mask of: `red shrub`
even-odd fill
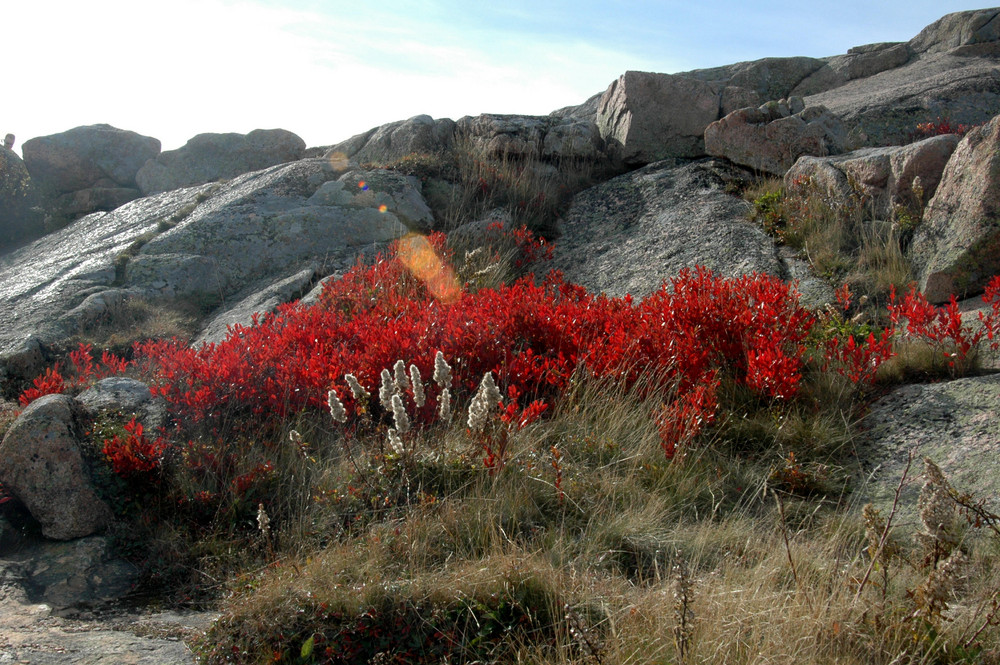
[[[123,477],[127,477],[147,475],[159,468],[162,460],[162,456],[167,446],[167,441],[162,437],[158,437],[151,442],[144,434],[142,425],[133,418],[123,426],[127,434],[124,438],[116,435],[110,439],[105,439],[102,451],[115,473]]]
[[[704,268],[684,272],[643,301],[591,294],[551,273],[541,284],[528,277],[500,287],[443,299],[434,297],[436,274],[448,271],[442,237],[432,235],[427,242],[442,260],[421,262],[421,270],[411,272],[396,253],[369,266],[358,266],[326,287],[317,306],[286,305],[247,328],[235,326],[224,341],[192,350],[173,342],[155,341],[138,345],[138,353],[159,378],[156,392],[167,399],[179,423],[217,426],[224,421],[258,423],[264,415],[277,421],[304,409],[325,411],[327,390],[336,388],[350,415],[355,409],[343,376],[352,372],[369,391],[376,394],[380,372],[400,359],[416,365],[423,377],[431,376],[435,353],[440,350],[453,366],[455,405],[469,398],[486,372],[493,372],[510,397],[501,416],[509,426],[521,427],[539,417],[578,372],[633,382],[652,372],[675,382],[678,388],[679,412],[665,420],[686,439],[715,416],[714,386],[719,371],[758,392],[766,399],[788,400],[794,396],[801,375],[803,342],[815,319],[798,305],[796,292],[778,279],[754,274],[736,279],[720,278]],[[438,387],[429,383],[427,404],[412,416],[416,427],[433,421]],[[390,417],[375,399],[368,406],[372,423],[387,422]]]
[[[903,319],[906,319],[906,335],[921,339],[933,345],[942,353],[953,373],[961,373],[965,369],[970,358],[970,353],[976,349],[983,335],[987,333],[989,327],[976,329],[963,325],[959,309],[954,294],[950,299],[949,303],[943,307],[936,307],[928,302],[924,296],[913,285],[900,302],[893,290],[888,308],[893,325],[900,326]],[[994,298],[997,292],[992,292]]]
[[[64,379],[60,372],[59,362],[52,367],[47,368],[43,374],[33,380],[33,387],[26,390],[19,396],[19,402],[21,406],[26,406],[39,397],[49,394],[63,393],[67,386]]]

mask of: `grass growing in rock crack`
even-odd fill
[[[751,203],[750,217],[780,242],[801,251],[809,261],[814,271],[835,284],[848,284],[857,294],[867,296],[875,303],[884,304],[891,288],[902,289],[912,280],[910,268],[903,251],[916,223],[908,208],[898,208],[891,219],[879,219],[875,212],[870,197],[856,187],[846,200],[836,201],[825,195],[810,180],[804,180],[787,191],[780,179],[765,179],[746,189],[743,196]]]
[[[592,159],[566,159],[554,162],[545,161],[536,155],[496,154],[469,140],[459,142],[452,150],[433,154],[415,153],[383,166],[421,179],[424,196],[434,213],[438,228],[448,231],[467,223],[483,219],[498,209],[509,215],[513,228],[524,226],[547,237],[554,236],[557,217],[566,209],[573,195],[589,187],[608,175],[606,167]]]

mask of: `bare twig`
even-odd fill
[[[811,612],[813,609],[809,595],[804,589],[800,582],[791,551],[783,502],[780,497],[777,491],[772,490],[778,506],[781,523],[781,527],[785,548],[786,554],[797,590],[802,593]]]
[[[893,519],[898,509],[901,492],[907,478],[909,470],[912,464],[913,454],[913,450],[909,450],[908,455],[907,464],[903,471],[902,475],[894,493],[894,498],[892,506],[875,552],[872,556],[868,567],[863,577],[858,590],[852,602],[852,608],[858,601],[870,577],[876,563],[885,546],[891,531]]]
[[[1000,604],[997,599],[1000,591],[995,592],[990,599],[992,606],[983,623],[975,633],[963,644],[963,648],[967,649],[971,648],[983,631],[988,627],[992,625],[997,625],[1000,620],[997,613],[1000,613]]]

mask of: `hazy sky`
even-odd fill
[[[132,0],[19,0],[6,4],[2,13],[5,98],[0,116],[0,134],[15,132],[18,152],[22,141],[83,125],[105,123],[160,139],[165,150],[179,147],[196,134],[282,127],[298,134],[311,146],[332,144],[374,126],[424,113],[453,119],[486,112],[540,114],[585,101],[627,70],[674,72],[772,56],[826,56],[844,53],[851,46],[880,41],[905,41],[948,12],[992,6],[935,0],[843,0],[837,3],[794,3],[769,1],[535,0],[384,0],[380,2],[325,0],[173,0],[167,4]]]

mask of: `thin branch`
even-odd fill
[[[863,577],[858,590],[852,602],[852,608],[858,601],[868,581],[876,563],[884,548],[888,540],[891,530],[893,519],[898,509],[900,496],[912,464],[913,456],[912,448],[908,453],[907,463],[894,493],[894,498],[892,506],[875,552]]]
[[[778,506],[781,523],[781,529],[784,541],[786,554],[797,590],[802,593],[811,612],[813,611],[812,603],[808,594],[804,589],[800,582],[792,555],[790,545],[784,507],[783,503],[777,491],[772,490]]]

